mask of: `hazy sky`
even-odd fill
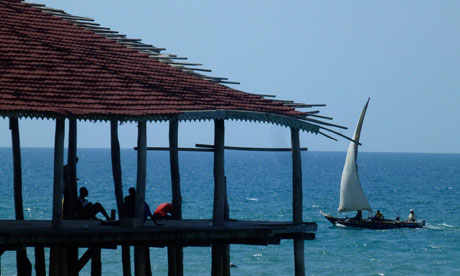
[[[371,98],[362,134],[362,151],[405,152],[460,152],[460,111],[458,107],[460,100],[460,1],[258,1],[244,0],[222,1],[143,1],[85,0],[73,1],[39,0],[50,7],[63,9],[72,14],[93,18],[102,25],[126,34],[131,38],[141,38],[145,43],[167,48],[166,52],[188,57],[190,62],[202,63],[204,68],[213,69],[210,75],[225,77],[242,83],[234,88],[255,93],[276,94],[278,99],[290,99],[299,102],[328,104],[321,108],[321,114],[333,117],[335,123],[350,127],[341,133],[351,136],[362,108],[367,98]],[[290,137],[288,128],[258,123],[227,122],[226,127],[226,144],[241,146],[290,146]],[[52,146],[54,142],[54,123],[50,121],[27,120],[20,121],[22,146]],[[110,147],[109,128],[106,123],[79,123],[78,147]],[[190,146],[196,143],[213,143],[213,124],[208,123],[188,123],[180,125],[180,146]],[[312,150],[343,151],[347,149],[348,142],[342,139],[336,142],[320,136],[302,133],[302,145]],[[168,131],[165,124],[150,123],[148,127],[148,146],[162,146],[167,144]],[[135,125],[127,124],[121,127],[120,140],[122,147],[135,146],[137,131]],[[1,119],[0,126],[4,133],[0,137],[0,146],[11,146],[7,120]]]

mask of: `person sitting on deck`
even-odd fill
[[[93,204],[86,199],[88,195],[88,191],[86,187],[81,187],[79,191],[80,191],[80,195],[77,199],[75,209],[76,219],[86,220],[91,219],[97,219],[95,215],[99,213],[103,214],[106,219],[107,220],[111,220],[104,208],[100,203],[95,203]]]
[[[412,209],[411,208],[410,213],[408,217],[408,222],[415,222],[416,220],[415,213],[414,215],[414,210]]]
[[[356,215],[353,219],[358,220],[362,220],[362,210],[357,210],[357,214]]]
[[[170,219],[172,218],[171,213],[172,207],[173,207],[171,203],[163,203],[159,205],[154,212],[154,217],[161,220],[164,219]]]
[[[380,221],[384,220],[384,216],[383,215],[380,211],[381,210],[377,210],[377,211],[374,217],[373,216],[373,220],[377,220]]]
[[[134,187],[130,187],[128,190],[129,195],[124,198],[124,208],[125,216],[128,218],[134,218],[135,216],[135,200],[136,190]],[[144,200],[144,222],[150,217],[152,220],[156,225],[161,225],[156,220],[152,214],[149,206]]]

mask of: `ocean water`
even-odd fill
[[[346,152],[303,152],[304,221],[314,221],[319,225],[315,241],[305,241],[305,254],[307,275],[460,275],[460,155],[454,154],[360,153],[358,157],[361,181],[372,207],[380,210],[388,218],[406,218],[410,209],[415,209],[417,218],[427,220],[427,226],[421,229],[368,230],[333,226],[320,215],[320,210],[336,215],[339,198],[339,183]],[[226,151],[226,169],[230,214],[233,219],[274,220],[291,220],[291,153],[244,152]],[[24,148],[22,152],[24,200],[25,219],[51,219],[53,172],[53,149]],[[197,152],[180,152],[180,163],[184,218],[211,218],[213,197],[213,154]],[[232,275],[293,275],[294,268],[292,241],[284,240],[280,245],[258,246],[231,245],[231,262],[238,267],[232,269]],[[108,210],[116,208],[112,178],[109,149],[79,149],[78,177],[80,186],[88,187],[90,201],[102,203]],[[149,204],[153,207],[162,202],[170,201],[171,195],[168,152],[148,152],[148,161],[146,197]],[[0,148],[0,218],[14,220],[12,157],[10,148]],[[190,248],[184,248],[184,275],[210,275],[211,248]],[[123,184],[125,195],[129,186],[135,186],[136,174],[136,151],[126,148],[122,153]],[[102,254],[103,275],[121,275],[121,250],[104,250]],[[152,248],[151,261],[154,275],[167,275],[167,248]],[[2,275],[16,275],[14,252],[7,252],[2,255],[1,264]],[[90,275],[89,265],[82,270],[81,275]],[[29,253],[33,264],[32,249]]]

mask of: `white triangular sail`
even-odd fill
[[[363,122],[369,101],[369,99],[364,107],[358,122],[353,138],[354,142],[350,142],[344,167],[341,180],[340,198],[340,202],[338,210],[339,213],[351,211],[364,210],[371,210],[370,205],[364,193],[359,180],[358,171],[356,160],[357,160],[358,146],[359,139]]]

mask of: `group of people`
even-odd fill
[[[377,210],[376,214],[371,218],[371,220],[376,221],[383,221],[384,219],[384,217],[380,210]],[[415,222],[416,220],[415,214],[413,209],[411,209],[408,218],[407,222]],[[357,220],[362,220],[362,210],[358,210],[356,216],[353,218]],[[399,221],[399,217],[395,220]]]
[[[104,207],[98,202],[93,204],[86,199],[89,193],[86,187],[81,187],[79,191],[79,195],[75,203],[74,210],[74,214],[70,214],[69,219],[79,219],[81,220],[96,219],[96,215],[100,213],[104,216],[106,220],[115,220],[115,210],[112,210],[110,217]],[[153,220],[155,224],[159,225],[157,220],[167,219],[171,218],[172,203],[161,203],[156,209],[152,215],[149,205],[144,200],[144,222],[149,217]],[[128,189],[129,195],[124,198],[123,208],[125,218],[135,218],[135,199],[136,191],[134,187]],[[64,177],[64,210],[69,210],[69,201],[65,200],[68,195],[68,188],[71,182],[70,169],[68,164],[66,164],[63,169]],[[75,163],[78,163],[78,157],[76,157]]]
[[[152,214],[148,204],[144,200],[144,222],[150,217],[156,225],[160,225],[156,220],[170,219],[171,217],[172,203],[163,203],[158,206]],[[135,201],[136,191],[134,187],[130,187],[128,191],[129,195],[124,198],[124,207],[125,217],[130,218],[135,218]]]
[[[93,204],[86,199],[88,195],[88,191],[86,187],[80,187],[80,192],[75,205],[75,218],[83,220],[96,219],[96,215],[100,213],[104,216],[106,220],[115,220],[115,212],[112,212],[111,216],[109,216],[104,207],[98,202]],[[159,205],[156,209],[152,215],[149,205],[144,201],[144,221],[150,217],[156,225],[161,225],[156,221],[159,220],[170,219],[171,217],[172,203],[163,203]],[[124,216],[128,218],[135,218],[135,201],[136,191],[134,187],[128,189],[129,195],[125,197],[123,205],[124,209]]]

